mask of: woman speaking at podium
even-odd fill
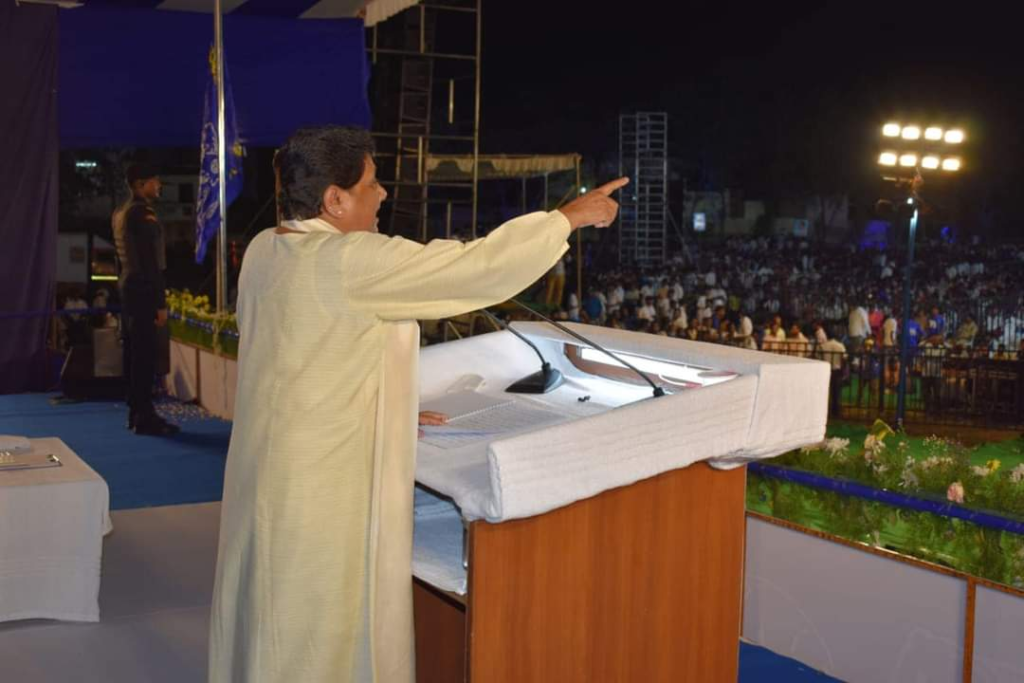
[[[570,231],[587,225],[608,226],[619,208],[609,195],[629,181],[619,178],[555,211],[526,214],[469,243],[441,239],[424,244],[377,233],[377,213],[387,194],[376,178],[371,135],[367,131],[339,126],[297,130],[275,157],[283,224],[258,235],[247,248],[240,274],[237,314],[240,337],[235,415],[226,467],[210,639],[209,680],[213,682],[412,682],[414,677],[411,567],[415,446],[417,437],[419,320],[450,317],[507,300],[536,281],[563,255]]]

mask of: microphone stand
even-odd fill
[[[531,308],[514,298],[509,300],[534,315],[549,323],[561,331],[578,340],[596,349],[634,372],[653,388],[653,397],[660,397],[665,395],[664,389],[656,384],[645,374],[624,359],[609,351],[593,341],[573,331],[567,327],[547,317]],[[512,331],[510,327],[506,329]]]
[[[539,350],[527,337],[506,324],[486,309],[480,309],[494,324],[508,331],[528,345],[537,355],[541,361],[541,370],[525,377],[513,383],[504,391],[511,393],[546,394],[558,387],[564,382],[564,377],[560,371],[551,367]]]

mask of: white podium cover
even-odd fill
[[[417,482],[453,500],[464,518],[496,522],[541,514],[611,489],[704,460],[724,469],[771,456],[824,439],[830,367],[824,362],[578,324],[570,326],[608,349],[648,359],[738,373],[733,379],[649,400],[651,389],[588,374],[574,366],[566,356],[566,345],[586,346],[545,323],[521,323],[514,326],[538,346],[548,361],[565,375],[566,383],[548,395],[530,396],[504,394],[506,386],[539,368],[539,361],[531,349],[508,332],[494,333],[425,348],[421,353],[421,409],[443,404],[446,396],[471,388],[490,397],[515,400],[517,405],[550,411],[558,417],[554,424],[502,434],[492,440],[445,448],[421,439],[418,450]]]
[[[61,467],[0,471],[0,621],[36,618],[94,622],[99,620],[99,593],[103,536],[112,530],[109,514],[109,492],[106,482],[57,438],[30,439],[33,453],[55,454],[63,463]]]

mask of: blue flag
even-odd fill
[[[195,258],[197,263],[203,263],[208,245],[218,234],[220,227],[219,196],[217,104],[216,59],[214,50],[212,46],[209,55],[209,75],[204,104],[204,112],[201,136],[201,167],[196,212],[196,243]],[[242,161],[244,152],[239,140],[232,94],[229,84],[226,62],[223,71],[225,81],[224,86],[226,168],[226,201],[228,206],[240,193],[243,186]]]

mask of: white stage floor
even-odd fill
[[[101,622],[90,624],[38,620],[0,623],[0,680],[9,683],[165,683],[185,683],[206,681],[208,623],[214,573],[220,508],[219,502],[111,512],[114,531],[104,541],[100,604]]]

